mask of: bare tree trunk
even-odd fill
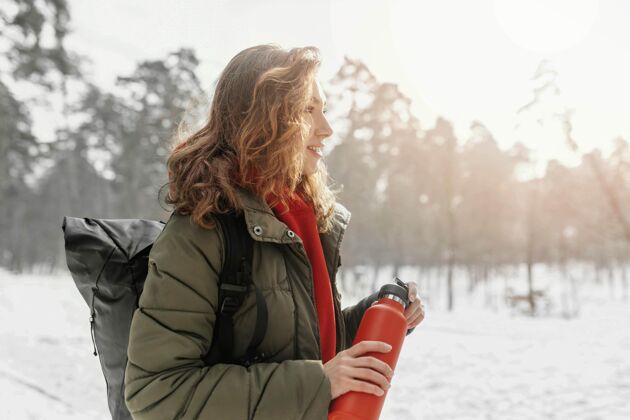
[[[530,313],[533,317],[536,313],[536,304],[534,299],[533,272],[535,241],[535,219],[536,221],[535,212],[538,196],[538,180],[535,178],[533,187],[530,186],[527,216],[527,242],[526,249],[527,278],[528,292],[528,299],[530,306]]]
[[[536,312],[536,306],[533,293],[533,264],[532,260],[528,255],[527,266],[527,273],[528,295],[528,299],[530,306],[530,314],[533,316]]]
[[[569,273],[569,278],[571,287],[572,307],[572,314],[574,317],[579,315],[581,308],[578,289],[576,280],[574,276]]]
[[[600,274],[600,269],[598,261],[596,260],[593,265],[594,273],[594,279],[596,284],[600,285],[602,282]]]
[[[447,305],[448,311],[452,311],[453,309],[454,304],[453,299],[453,265],[452,260],[449,260],[447,267],[447,279],[448,301]]]
[[[454,308],[454,302],[453,279],[455,260],[455,252],[456,247],[455,242],[455,219],[454,210],[450,204],[450,200],[449,199],[448,218],[448,225],[447,268],[448,305],[448,311],[452,311]]]
[[[561,300],[562,304],[562,314],[566,317],[573,317],[574,315],[576,302],[575,293],[575,285],[572,277],[569,272],[568,261],[568,245],[564,236],[561,234],[558,247],[560,252],[558,263],[559,268],[564,287]]]
[[[489,279],[490,276],[489,271],[488,264],[484,263],[483,279],[484,291],[484,298],[486,307],[492,307],[496,312],[496,308],[493,296]]]
[[[12,211],[10,215],[10,221],[8,225],[9,232],[8,236],[9,240],[9,269],[14,272],[21,273],[26,267],[24,242],[29,240],[28,235],[24,235],[23,228],[25,225],[25,216],[27,209],[28,201],[26,196],[27,192],[23,191],[10,190],[7,196],[7,202],[12,204]]]
[[[609,290],[610,298],[614,300],[615,296],[614,274],[614,265],[612,261],[609,261],[608,266],[608,278]]]
[[[468,281],[469,279],[468,287],[468,291],[469,295],[473,293],[475,287],[476,281],[476,274],[475,265],[470,263],[465,265],[466,271],[468,275]]]

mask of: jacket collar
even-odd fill
[[[289,230],[288,226],[277,218],[270,207],[263,199],[247,189],[240,187],[236,187],[244,212],[245,218],[249,233],[254,240],[278,243],[302,243],[301,239],[297,235],[289,236]],[[325,256],[331,267],[337,260],[340,244],[352,214],[340,203],[335,203],[332,229],[328,232],[319,234],[324,250]]]
[[[252,192],[241,187],[236,187],[244,213],[248,231],[254,240],[279,243],[293,243],[297,237],[291,238],[287,233],[289,230],[288,226],[282,222],[277,218],[268,204],[263,199]]]

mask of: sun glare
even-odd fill
[[[517,45],[531,51],[544,54],[561,52],[576,45],[588,35],[592,28],[597,17],[599,6],[599,1],[595,0],[574,1],[570,0],[493,0],[493,7],[497,20],[507,36]]]

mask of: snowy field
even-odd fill
[[[456,281],[455,310],[450,313],[445,310],[445,288],[436,281],[419,281],[426,304],[427,318],[406,340],[381,419],[466,420],[489,419],[630,420],[630,302],[624,300],[605,283],[596,285],[589,281],[580,285],[573,297],[579,304],[579,315],[572,318],[560,316],[568,308],[574,310],[563,283],[548,273],[541,276],[551,284],[547,289],[555,305],[545,317],[531,318],[505,308],[502,298],[508,279],[501,278],[477,287],[472,295],[467,292],[467,281],[459,276]],[[108,419],[105,385],[98,361],[92,354],[87,308],[68,274],[15,276],[0,270],[0,419]],[[511,281],[515,287],[525,285],[521,277]],[[357,297],[344,297],[344,304],[351,304]],[[383,282],[390,277],[388,272],[378,277]],[[411,280],[415,274],[404,274],[403,280]]]

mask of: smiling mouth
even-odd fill
[[[307,149],[312,152],[319,157],[323,157],[322,152],[322,147],[308,146]]]

